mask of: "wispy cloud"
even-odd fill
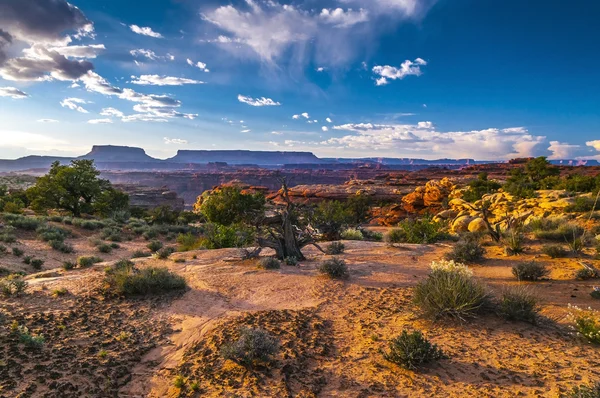
[[[54,119],[38,119],[37,122],[44,123],[59,123],[59,121]]]
[[[110,119],[91,119],[93,120],[88,120],[87,124],[110,124],[114,122]]]
[[[135,50],[130,50],[130,54],[134,57],[144,57],[150,60],[157,61],[173,61],[175,60],[175,56],[171,55],[173,54],[167,53],[166,55],[162,56],[157,55],[154,51],[146,49],[133,49]]]
[[[60,102],[60,106],[82,113],[89,113],[88,111],[78,104],[85,105],[83,104],[88,104],[89,102],[82,99],[76,98],[67,98]]]
[[[188,141],[184,139],[174,138],[164,137],[163,139],[165,144],[170,145],[170,144],[177,145],[184,145],[188,144]]]
[[[133,24],[128,27],[135,33],[141,35],[157,38],[164,38],[161,34],[154,31],[149,27],[141,27],[137,25]]]
[[[204,84],[204,82],[196,80],[184,78],[174,77],[169,76],[149,75],[142,75],[138,77],[132,76],[130,77],[134,80],[131,81],[132,84],[143,85],[168,86],[177,86],[193,84]]]
[[[239,96],[238,94],[238,101],[253,106],[257,107],[268,106],[280,106],[281,104],[269,98],[263,97],[259,98],[255,98],[244,96],[240,94]]]
[[[373,66],[372,72],[381,77],[376,79],[376,85],[380,86],[388,84],[390,80],[403,79],[407,76],[418,76],[422,75],[421,66],[427,65],[427,62],[420,58],[418,58],[413,61],[407,60],[403,62],[399,68],[387,65],[383,66]]]
[[[29,97],[29,95],[22,91],[16,88],[12,87],[0,87],[0,97],[9,97],[15,99],[23,99]]]
[[[211,71],[207,68],[207,64],[199,61],[195,63],[190,59],[188,57],[187,61],[188,65],[195,67],[196,67],[204,72],[209,72]]]

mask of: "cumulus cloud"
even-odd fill
[[[164,38],[161,34],[154,31],[149,27],[140,27],[134,24],[129,26],[130,29],[135,33],[141,35],[157,38]]]
[[[168,53],[166,55],[162,56],[157,55],[154,51],[146,49],[133,49],[135,50],[130,50],[130,54],[134,57],[144,57],[151,60],[156,61],[173,61],[176,59],[175,58],[172,54]]]
[[[427,65],[427,62],[420,58],[418,58],[413,61],[407,60],[403,62],[399,68],[387,65],[383,66],[373,66],[372,72],[381,77],[376,79],[376,85],[379,86],[388,84],[390,80],[403,79],[407,76],[418,76],[422,75],[421,66]]]
[[[305,112],[306,113],[302,113],[301,116],[307,119],[311,117],[310,116],[309,114]]]
[[[327,119],[326,117],[326,121],[329,123],[332,123],[332,119],[328,117]]]
[[[184,139],[183,139],[164,137],[163,139],[165,144],[169,145],[170,144],[180,145],[184,145],[188,144],[188,141]]]
[[[600,140],[593,140],[595,141],[590,141],[586,142],[586,146],[587,146],[591,147],[600,152]]]
[[[89,113],[88,111],[79,105],[77,104],[86,104],[90,103],[82,99],[76,98],[67,98],[60,102],[60,106],[82,113]]]
[[[0,87],[0,97],[9,97],[15,99],[23,99],[29,97],[29,95],[22,91],[16,88],[12,87]]]
[[[196,63],[195,63],[190,59],[188,57],[187,61],[188,65],[193,66],[191,67],[196,67],[204,72],[209,72],[211,71],[207,68],[207,64],[199,61]]]
[[[37,122],[44,123],[59,123],[59,121],[54,119],[38,119]]]
[[[93,120],[88,120],[87,124],[110,124],[114,122],[110,119],[91,119]]]
[[[321,128],[323,132],[325,132],[329,131],[329,128],[326,126],[322,126],[322,128]]]
[[[239,96],[238,94],[238,101],[253,106],[257,107],[268,106],[280,106],[281,104],[269,98],[264,97],[260,98],[255,98],[244,96],[240,94]]]
[[[124,116],[124,113],[114,108],[110,107],[106,108],[103,108],[100,114],[100,115],[105,116],[112,117],[116,117],[120,118]]]
[[[79,58],[88,58],[92,59],[97,57],[101,53],[106,50],[105,44],[93,44],[91,45],[79,45],[69,46],[53,47],[49,48],[50,51],[54,51],[66,57]],[[25,53],[29,53],[28,49]]]
[[[167,76],[151,75],[142,75],[138,77],[132,76],[132,84],[143,85],[168,86],[178,86],[190,84],[204,84],[204,82],[190,79],[174,77]]]
[[[553,153],[547,158],[554,160],[563,159],[571,159],[575,157],[575,154],[580,147],[580,145],[575,145],[566,143],[562,143],[558,141],[550,141],[550,145],[547,149]]]
[[[334,25],[336,27],[348,27],[360,23],[368,21],[368,12],[361,8],[360,10],[356,11],[349,9],[345,11],[341,8],[334,9],[323,9],[319,16],[324,22]]]

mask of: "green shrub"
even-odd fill
[[[513,266],[512,271],[513,275],[520,281],[537,281],[548,276],[550,272],[548,268],[544,265],[534,261],[529,262],[525,262],[519,263]]]
[[[575,275],[576,280],[587,280],[600,278],[600,275],[597,270],[588,268],[585,268],[578,270]]]
[[[169,256],[175,252],[175,249],[171,247],[164,247],[153,254],[153,257],[157,259],[164,259],[162,260],[169,258]]]
[[[2,245],[0,245],[0,255],[6,254],[8,250],[6,246]]]
[[[573,387],[573,389],[566,394],[566,398],[600,398],[600,382],[595,382],[597,383],[586,385],[582,385]]]
[[[16,228],[30,231],[34,231],[39,228],[42,224],[41,220],[35,217],[29,217],[21,215],[13,215],[12,219],[8,220],[8,224]],[[5,221],[7,218],[5,214]]]
[[[10,232],[4,232],[0,234],[0,242],[9,243],[7,244],[14,243],[17,241],[17,240],[15,235]]]
[[[384,238],[385,242],[391,245],[399,243],[403,243],[406,242],[406,235],[404,231],[404,230],[395,228],[397,229],[393,229],[386,233]]]
[[[115,242],[121,242],[122,240],[122,231],[120,228],[112,227],[106,227],[102,229],[101,234],[101,238],[108,241]]]
[[[177,242],[179,245],[179,251],[185,251],[196,250],[200,248],[202,243],[200,239],[195,235],[190,232],[184,234],[179,234],[177,237]]]
[[[149,257],[152,255],[149,253],[147,253],[142,250],[136,250],[132,255],[131,257],[134,258],[140,258]]]
[[[442,232],[444,225],[440,223],[434,222],[428,218],[414,220],[410,218],[399,223],[399,228],[389,232],[386,237],[386,242],[390,244],[399,243],[422,244],[427,244],[434,243],[447,237],[447,234]]]
[[[584,235],[585,231],[583,228],[575,224],[567,223],[563,222],[554,229],[544,230],[536,230],[533,235],[538,239],[547,240],[565,243],[573,240],[579,238]]]
[[[586,197],[578,197],[574,199],[574,203],[570,205],[565,208],[565,212],[570,213],[580,213],[589,212],[597,210],[600,210],[600,203],[597,203],[594,199]]]
[[[298,263],[298,259],[295,257],[287,257],[284,259],[284,263],[289,266],[296,266]]]
[[[463,319],[474,316],[489,304],[489,296],[485,287],[473,278],[472,273],[465,265],[451,261],[433,262],[431,266],[432,270],[425,280],[420,281],[415,288],[413,298],[414,302],[421,310],[425,316],[435,319],[445,317]]]
[[[110,243],[109,246],[113,249],[120,249],[121,247],[118,243],[114,242]]]
[[[163,243],[159,241],[151,241],[147,246],[148,249],[152,252],[156,252],[162,248],[163,248]]]
[[[469,202],[475,202],[481,199],[483,195],[493,193],[497,191],[501,186],[498,182],[488,179],[488,174],[484,172],[485,173],[480,173],[477,179],[469,183],[469,188],[463,192],[462,199]]]
[[[113,248],[108,244],[102,244],[97,247],[97,248],[99,252],[107,254],[112,252]]]
[[[453,246],[452,251],[445,256],[446,259],[461,263],[470,263],[477,262],[482,260],[486,252],[482,245],[480,236],[475,234],[466,234]]]
[[[372,231],[367,229],[362,229],[364,230],[361,230],[365,240],[380,242],[384,240],[384,235],[381,233],[376,231]]]
[[[121,296],[132,296],[158,294],[175,290],[181,290],[186,288],[186,283],[184,278],[170,271],[165,267],[149,267],[141,269],[136,268],[131,261],[123,261],[108,269],[105,276],[105,293]]]
[[[341,234],[341,238],[345,240],[349,240],[360,241],[364,240],[364,236],[361,230],[357,229],[345,229]]]
[[[65,271],[68,271],[74,269],[76,266],[76,264],[70,261],[64,261],[62,267]]]
[[[12,254],[15,256],[19,257],[23,255],[24,253],[25,252],[21,249],[17,247],[13,247],[12,250]]]
[[[585,310],[570,305],[569,319],[573,322],[578,335],[586,339],[590,342],[596,344],[600,344],[600,316],[596,311],[589,309]]]
[[[322,274],[326,275],[332,279],[346,279],[349,277],[349,273],[348,268],[346,264],[343,260],[334,257],[325,261],[319,266],[318,271]]]
[[[235,341],[221,347],[221,355],[226,359],[234,361],[242,365],[250,367],[259,364],[269,364],[278,351],[279,347],[277,340],[264,330],[258,329],[244,328],[240,330],[240,337]]]
[[[57,227],[46,226],[42,226],[35,231],[38,233],[38,238],[46,242],[55,241],[64,241],[69,235],[70,237],[70,232]]]
[[[508,320],[515,321],[523,321],[535,324],[538,318],[538,314],[540,309],[538,303],[538,299],[527,287],[521,286],[506,289],[502,294],[497,305],[499,315]]]
[[[55,250],[59,251],[63,253],[72,253],[75,251],[73,246],[62,241],[58,240],[53,240],[49,242],[50,247]]]
[[[30,332],[28,328],[24,326],[18,326],[16,333],[19,338],[19,341],[29,348],[37,349],[41,349],[45,342],[45,337],[41,334],[37,335]]]
[[[34,269],[38,270],[42,269],[42,267],[45,261],[41,259],[33,258],[35,259],[31,259],[30,264]]]
[[[25,256],[23,259],[23,263],[27,265],[30,265],[33,258],[33,256]]]
[[[554,259],[557,258],[562,258],[566,257],[568,253],[567,250],[565,250],[563,246],[557,245],[546,245],[542,247],[542,252],[547,255]]]
[[[252,228],[239,224],[234,224],[229,226],[225,226],[216,224],[205,224],[204,236],[201,240],[201,246],[207,249],[236,248],[248,246],[254,242],[254,231]]]
[[[142,235],[145,240],[149,240],[157,238],[159,236],[159,232],[156,228],[152,227],[148,228],[146,228],[142,234]]]
[[[95,256],[82,256],[77,259],[77,262],[80,267],[89,267],[97,263],[104,261],[100,258]]]
[[[416,370],[430,363],[446,357],[442,350],[436,345],[429,342],[420,331],[416,331],[409,333],[404,329],[400,335],[389,343],[389,351],[384,353],[384,358],[388,361],[396,364],[406,369],[412,370]]]
[[[19,296],[25,292],[28,286],[28,282],[27,282],[19,275],[14,274],[0,280],[0,290],[4,296],[8,297],[13,296]]]
[[[52,292],[52,296],[57,297],[65,296],[65,295],[69,294],[69,292],[66,288],[62,287],[63,288],[56,289]]]
[[[331,242],[333,243],[329,244],[325,250],[325,253],[329,255],[339,255],[344,253],[345,249],[345,245],[341,242]]]
[[[264,257],[259,260],[257,264],[257,267],[261,269],[271,270],[274,269],[280,269],[281,265],[281,263],[278,259],[271,257]]]
[[[517,255],[523,253],[525,249],[523,244],[524,240],[524,236],[522,232],[518,229],[511,229],[510,231],[506,232],[502,235],[502,244],[504,245],[505,253],[510,256]]]

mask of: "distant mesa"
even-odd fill
[[[89,153],[78,158],[81,159],[92,159],[96,162],[160,162],[160,160],[147,155],[144,149],[136,147],[105,145],[95,145]]]
[[[319,163],[323,162],[311,152],[287,152],[265,151],[235,150],[179,150],[176,156],[166,160],[167,162],[204,164],[222,162],[232,165],[254,164],[259,165],[265,165],[304,164]]]

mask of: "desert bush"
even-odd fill
[[[6,254],[8,251],[7,247],[3,245],[0,245],[0,255]]]
[[[345,245],[341,242],[331,242],[333,243],[329,244],[325,250],[325,253],[329,255],[336,255],[343,254],[345,250]]]
[[[207,249],[215,249],[241,247],[245,247],[253,243],[254,239],[254,230],[251,228],[241,224],[234,224],[227,226],[210,223],[205,225],[204,235],[200,242],[201,242],[201,246]]]
[[[186,283],[184,278],[170,271],[165,267],[149,267],[141,269],[136,268],[132,262],[125,260],[118,263],[106,270],[105,277],[105,292],[112,295],[125,296],[147,295],[158,294],[176,290],[181,290],[186,288]]]
[[[41,334],[35,334],[31,333],[27,327],[23,326],[17,326],[16,333],[18,337],[20,342],[29,348],[37,349],[41,349],[45,342],[45,337]]]
[[[21,249],[17,247],[13,247],[12,250],[12,254],[15,256],[19,257],[23,255],[24,253],[25,252]]]
[[[534,231],[534,235],[537,239],[561,242],[565,243],[566,242],[572,241],[583,236],[585,232],[583,228],[575,224],[570,223],[562,222],[554,229],[550,229],[538,230]]]
[[[11,274],[10,270],[4,267],[0,267],[0,277],[4,277],[9,275]]]
[[[318,269],[320,273],[326,275],[330,278],[335,279],[347,279],[349,276],[349,272],[346,264],[343,260],[334,257],[325,261],[320,265]]]
[[[147,227],[149,228],[145,228],[144,233],[143,231],[142,236],[145,240],[149,240],[157,238],[159,235],[159,230],[155,227]]]
[[[573,323],[578,336],[582,337],[594,344],[600,344],[600,315],[595,311],[591,309],[581,309],[581,308],[569,305],[569,318]]]
[[[5,232],[1,233],[0,234],[0,242],[6,243],[11,244],[9,243],[14,243],[17,241],[16,237],[12,232],[6,231],[6,227],[5,229]]]
[[[566,220],[562,218],[557,218],[542,217],[538,218],[532,218],[530,222],[526,225],[529,232],[550,231],[554,231],[558,229],[563,225],[568,224]]]
[[[77,266],[76,265],[74,262],[68,261],[64,261],[62,267],[65,271],[68,271],[73,269]]]
[[[278,259],[271,257],[264,257],[259,260],[257,264],[257,267],[261,269],[271,270],[272,269],[280,269],[281,265],[281,263]]]
[[[142,258],[151,256],[151,254],[143,251],[144,250],[136,250],[132,255],[131,257],[134,258]]]
[[[224,187],[215,192],[207,192],[200,197],[194,206],[194,211],[202,215],[211,223],[227,226],[237,223],[243,222],[252,224],[255,220],[264,214],[265,202],[265,198],[263,194],[259,193],[254,194],[248,193],[244,193],[240,187],[230,186],[232,187]]]
[[[518,229],[512,229],[502,234],[502,243],[504,247],[506,254],[510,256],[521,254],[525,249],[523,244],[524,240],[524,236],[522,232]]]
[[[298,259],[295,257],[287,257],[284,259],[284,263],[289,266],[296,266],[298,263]]]
[[[73,246],[64,242],[64,241],[57,240],[53,240],[49,242],[48,242],[51,248],[55,250],[59,251],[63,253],[72,253],[75,251]]]
[[[21,215],[12,215],[9,218],[7,214],[4,217],[8,224],[16,228],[30,231],[34,231],[43,225],[43,221],[36,217],[29,217]]]
[[[600,398],[600,382],[595,382],[597,383],[592,384],[576,386],[571,389],[566,395],[566,398]]]
[[[389,343],[389,351],[384,353],[384,358],[388,361],[410,370],[416,370],[428,364],[436,361],[445,358],[443,351],[436,345],[431,343],[420,331],[416,331],[409,333],[404,329],[400,335]]]
[[[70,232],[66,230],[57,227],[47,226],[43,226],[36,229],[39,239],[46,242],[55,241],[64,241],[69,235],[70,237]]]
[[[106,227],[102,229],[101,234],[101,238],[108,241],[115,242],[121,242],[122,240],[122,231],[120,228],[112,227]]]
[[[573,255],[578,256],[582,254],[584,249],[586,245],[586,241],[585,236],[581,236],[583,237],[573,238],[574,239],[568,241],[567,243],[570,250],[573,254]]]
[[[461,319],[474,316],[489,304],[489,296],[485,287],[473,278],[472,273],[465,265],[451,261],[432,262],[430,273],[425,280],[419,282],[415,288],[413,301],[421,310],[425,316],[435,319],[445,317]]]
[[[481,243],[481,237],[476,234],[464,234],[461,238],[453,247],[451,252],[446,254],[445,258],[459,263],[470,263],[482,260],[486,252]]]
[[[360,241],[364,240],[364,236],[361,230],[357,229],[345,229],[341,234],[341,238],[345,240],[351,240]]]
[[[151,241],[147,246],[147,248],[153,252],[156,252],[162,248],[163,246],[162,242],[158,241]]]
[[[501,186],[498,182],[488,179],[488,174],[484,172],[485,173],[480,173],[477,179],[469,183],[469,188],[463,192],[462,199],[463,199],[469,202],[475,202],[481,199],[483,195],[493,193],[497,191]]]
[[[415,219],[408,219],[399,223],[399,228],[405,232],[405,243],[420,244],[427,244],[434,243],[447,237],[447,234],[442,232],[444,226],[442,223],[434,222],[429,218]]]
[[[361,230],[365,240],[380,242],[384,240],[384,234],[376,231],[373,231],[366,229]]]
[[[89,267],[97,263],[104,261],[100,258],[95,256],[82,256],[77,259],[77,262],[80,267]]]
[[[221,347],[221,355],[226,359],[234,361],[242,365],[247,366],[269,364],[278,351],[279,347],[278,341],[267,332],[259,329],[244,328],[240,330],[240,337],[235,341]]]
[[[153,257],[157,259],[164,259],[162,260],[169,258],[169,256],[175,252],[175,249],[171,247],[163,247],[163,248],[159,250],[153,254]]]
[[[23,263],[27,265],[30,265],[33,258],[33,256],[25,256],[23,259]]]
[[[515,321],[523,321],[535,324],[537,320],[539,311],[540,310],[537,296],[531,292],[531,290],[524,286],[518,286],[516,287],[509,288],[502,292],[497,304],[497,308],[499,315],[508,320]]]
[[[548,276],[550,272],[548,268],[544,265],[533,261],[530,262],[522,262],[517,264],[512,267],[512,273],[518,280],[523,281],[537,281],[543,278]]]
[[[182,233],[177,236],[177,242],[179,245],[179,251],[185,251],[196,250],[200,248],[202,244],[201,240],[197,236],[190,232],[184,234]]]
[[[63,288],[56,289],[52,292],[52,296],[57,297],[59,297],[67,295],[69,292],[66,288],[62,287]]]
[[[391,245],[398,243],[402,243],[406,242],[406,236],[405,231],[401,229],[395,228],[386,233],[384,237],[385,242]]]
[[[107,254],[112,252],[113,248],[108,244],[101,244],[97,246],[97,249],[99,252]]]
[[[45,261],[41,259],[33,258],[32,260],[31,258],[30,264],[34,269],[38,270],[42,269],[42,267]]]
[[[594,198],[584,197],[578,197],[574,199],[574,203],[570,205],[565,208],[565,212],[570,213],[581,213],[593,211],[600,210],[600,203],[597,203]]]
[[[566,249],[565,250],[563,246],[557,245],[544,245],[541,252],[549,256],[554,259],[555,258],[562,258],[566,257],[568,253]]]
[[[588,268],[582,268],[576,272],[575,277],[578,280],[587,280],[600,278],[600,275],[597,270]]]
[[[13,274],[6,277],[7,278],[0,279],[0,290],[5,297],[15,296],[19,296],[25,292],[28,286],[28,282],[24,280],[21,276]]]

